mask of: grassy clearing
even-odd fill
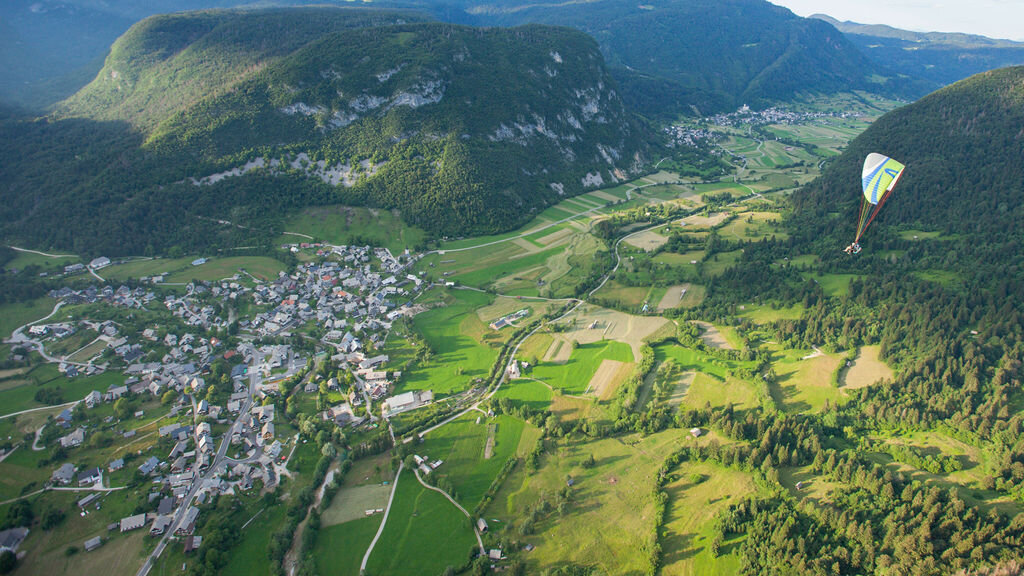
[[[774,237],[779,240],[785,240],[788,236],[779,223],[781,218],[780,214],[765,212],[744,212],[739,214],[737,218],[720,229],[719,234],[725,239],[735,241],[751,241]]]
[[[831,296],[842,296],[848,293],[850,281],[859,276],[851,274],[839,274],[803,273],[804,278],[812,280],[820,285],[825,294]]]
[[[322,574],[358,574],[362,558],[378,528],[383,515],[370,516],[337,525],[322,527],[318,534],[317,543],[313,552],[318,572]]]
[[[256,520],[248,524],[245,529],[240,531],[240,541],[231,552],[230,559],[220,574],[238,576],[268,575],[272,573],[271,567],[267,554],[273,532],[277,530],[285,519],[286,506],[279,504],[263,511]],[[246,504],[240,526],[255,515],[262,507],[258,499],[246,497],[242,500]]]
[[[399,481],[387,524],[368,562],[366,574],[410,575],[439,574],[448,566],[458,567],[467,562],[476,544],[468,519],[442,495],[420,485],[412,472],[404,471]]]
[[[209,281],[215,281],[232,277],[244,270],[253,276],[265,281],[277,278],[279,272],[286,270],[286,266],[281,262],[273,258],[258,256],[245,256],[241,257],[214,258],[199,266],[194,266],[190,264],[185,268],[170,275],[165,281],[175,283],[186,283],[194,280]]]
[[[653,258],[654,263],[667,264],[671,266],[679,266],[684,267],[689,266],[693,266],[702,261],[705,255],[705,250],[698,250],[679,254],[679,253],[664,252],[660,253]]]
[[[542,359],[550,348],[554,340],[551,334],[544,332],[537,332],[526,339],[519,348],[518,357],[534,365],[541,359]]]
[[[612,303],[615,307],[628,309],[632,311],[639,312],[642,306],[651,300],[652,287],[646,286],[628,286],[612,279],[607,282],[602,287],[594,296],[604,301]]]
[[[879,381],[893,378],[893,371],[879,358],[880,346],[865,346],[860,348],[858,356],[842,374],[841,387],[849,389],[863,388]]]
[[[703,353],[699,351],[671,344],[655,346],[655,362],[662,363],[672,359],[684,372],[695,372],[680,403],[691,408],[703,408],[708,404],[715,406],[724,406],[731,403],[738,408],[752,408],[759,405],[755,391],[752,385],[731,375],[734,370],[743,367],[750,367],[752,363],[746,362],[726,361]]]
[[[0,305],[0,334],[5,338],[10,336],[15,329],[27,323],[37,320],[46,316],[53,310],[56,300],[47,296],[30,301]],[[56,320],[62,318],[60,313],[53,318]]]
[[[823,354],[808,358],[804,357],[813,355],[812,351],[786,351],[772,364],[776,374],[776,381],[772,386],[772,392],[779,406],[787,412],[816,412],[822,409],[826,401],[833,405],[845,402],[848,398],[847,393],[832,384],[831,379],[833,373],[843,360],[839,355]]]
[[[636,436],[560,445],[554,453],[543,457],[538,471],[528,471],[521,467],[511,474],[486,511],[485,517],[501,520],[492,524],[493,531],[533,544],[537,547],[525,557],[528,574],[538,574],[547,569],[569,562],[597,567],[603,574],[641,574],[647,561],[643,548],[653,542],[653,503],[649,497],[653,482],[649,471],[658,465],[668,453],[678,446],[681,431],[671,430],[640,439]],[[536,522],[534,535],[519,537],[518,526],[541,498],[549,498],[565,486],[567,476],[573,477],[572,500],[563,516],[553,511]],[[584,468],[581,463],[588,454],[593,454],[596,464],[591,468]]]
[[[545,362],[534,367],[531,376],[545,382],[570,394],[583,394],[587,389],[589,383],[603,360],[614,360],[630,364],[634,360],[629,346],[619,342],[609,340],[602,342],[597,342],[577,345],[566,364],[560,364]]]
[[[516,454],[523,428],[523,421],[504,415],[491,418],[475,411],[432,432],[425,437],[425,443],[417,449],[417,453],[432,460],[443,460],[443,464],[423,480],[434,485],[439,477],[446,477],[455,487],[455,497],[468,510],[477,506],[504,463]],[[494,443],[490,459],[485,457],[485,446],[487,442],[489,425],[495,427]]]
[[[712,277],[716,277],[722,274],[728,268],[736,264],[742,256],[742,250],[734,250],[734,251],[718,253],[713,255],[703,263],[703,271],[705,275]]]
[[[290,218],[283,227],[287,231],[305,234],[332,244],[346,245],[356,243],[387,247],[396,255],[407,248],[412,249],[424,241],[426,234],[422,229],[405,224],[397,211],[373,209],[340,205],[331,205],[306,209]],[[294,236],[284,236],[291,242],[300,242],[306,239]]]
[[[690,575],[725,576],[735,574],[739,571],[741,560],[738,549],[744,537],[733,535],[723,541],[720,553],[717,557],[711,554],[710,545],[714,537],[715,515],[732,504],[757,490],[750,474],[708,462],[684,462],[673,474],[674,479],[665,486],[669,501],[662,535],[663,565],[661,573],[665,575]]]
[[[40,272],[63,272],[63,267],[81,261],[80,257],[71,255],[59,257],[50,257],[28,252],[16,252],[16,256],[4,265],[4,269],[9,270],[23,270],[27,267],[32,266],[38,267]]]

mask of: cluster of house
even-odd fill
[[[164,298],[164,306],[175,315],[182,319],[186,325],[198,327],[207,330],[216,327],[223,327],[227,325],[223,319],[216,315],[214,307],[197,299],[193,295],[206,293],[207,287],[201,283],[193,283],[187,296],[180,296],[169,295]]]
[[[381,342],[392,321],[404,313],[405,309],[395,304],[395,300],[408,301],[419,289],[422,281],[413,275],[401,276],[403,265],[386,250],[366,247],[335,246],[329,250],[341,258],[342,262],[330,260],[318,263],[300,264],[292,274],[279,276],[274,282],[258,285],[253,292],[253,299],[257,305],[273,304],[273,308],[240,325],[264,336],[287,335],[292,328],[313,320],[326,330],[325,341],[338,348],[348,350],[356,339],[354,332],[363,334],[363,339],[375,343]],[[371,258],[371,254],[380,260],[379,268]]]
[[[95,286],[89,286],[85,288],[76,290],[68,287],[52,290],[47,295],[64,301],[69,304],[94,303],[104,302],[110,305],[129,308],[141,308],[156,298],[155,294],[140,287],[133,289],[123,285],[117,288],[108,285],[99,287]]]

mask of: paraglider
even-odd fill
[[[849,254],[858,254],[861,250],[859,240],[891,194],[905,168],[903,164],[881,154],[871,153],[866,157],[862,172],[862,181],[863,195],[855,239],[853,243],[843,250]]]

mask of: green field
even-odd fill
[[[5,304],[0,307],[0,336],[7,339],[15,329],[27,323],[37,320],[46,316],[53,310],[56,300],[48,297],[43,297],[31,301]],[[57,321],[63,318],[59,312],[52,320]]]
[[[23,270],[31,265],[39,268],[39,272],[46,272],[50,274],[63,272],[63,267],[81,261],[80,257],[72,255],[60,255],[60,257],[51,257],[29,252],[23,252],[17,251],[15,257],[4,265],[4,269],[9,270]]]
[[[552,399],[552,390],[540,382],[528,379],[519,379],[504,383],[494,397],[495,399],[502,398],[507,398],[515,405],[527,405],[533,410],[541,411],[546,410],[550,407]]]
[[[213,258],[199,266],[192,266],[191,263],[184,269],[169,276],[165,281],[173,283],[186,283],[193,280],[214,281],[229,278],[244,270],[253,276],[265,281],[276,279],[279,272],[286,270],[286,266],[278,260],[272,258],[259,256],[245,256],[241,257]]]
[[[661,574],[672,575],[730,576],[739,572],[741,559],[738,549],[744,535],[728,535],[723,539],[720,553],[717,557],[711,554],[710,545],[715,533],[715,516],[724,509],[757,490],[750,474],[709,462],[684,462],[672,475],[673,479],[663,487],[670,497],[662,533],[663,565]]]
[[[285,518],[286,506],[279,504],[265,510],[252,522],[239,532],[240,539],[236,547],[232,549],[228,563],[222,569],[221,573],[226,575],[243,576],[268,575],[272,573],[267,555],[267,551],[272,535],[281,525]],[[248,503],[244,509],[245,513],[237,515],[242,522],[239,527],[255,515],[262,507],[257,501]]]
[[[681,430],[670,430],[643,438],[636,436],[602,439],[586,443],[564,442],[548,451],[535,471],[519,467],[511,474],[486,511],[485,518],[501,520],[491,523],[492,537],[510,537],[537,547],[523,557],[527,565],[526,574],[537,574],[568,562],[595,567],[603,574],[641,574],[646,564],[645,548],[654,542],[653,510],[654,504],[649,495],[654,483],[651,472],[680,442]],[[521,536],[520,527],[543,498],[548,502],[548,512],[540,514],[530,535]],[[574,479],[570,500],[562,513],[557,512],[556,494],[566,486],[568,476]],[[584,469],[582,461],[592,454],[596,465]]]
[[[406,575],[439,574],[448,566],[458,567],[467,563],[476,544],[469,520],[441,494],[421,486],[412,472],[403,471],[391,507],[387,524],[369,559],[366,572],[369,576],[382,575]]]
[[[800,318],[805,310],[801,304],[795,304],[791,306],[782,308],[776,308],[766,305],[759,305],[749,304],[743,306],[739,316],[747,318],[758,324],[763,324],[773,322],[779,320],[795,320]]]
[[[55,388],[61,390],[63,403],[82,399],[93,390],[105,390],[112,384],[121,385],[124,381],[125,375],[112,371],[89,377],[80,376],[68,379],[59,373],[56,366],[52,364],[44,364],[36,366],[26,374],[18,378],[25,383],[6,389],[0,390],[0,415],[9,414],[32,408],[48,406],[35,400],[34,397],[40,387]]]
[[[850,281],[859,276],[852,274],[837,274],[833,273],[829,274],[813,273],[806,272],[802,274],[804,278],[812,280],[820,285],[825,294],[831,296],[840,296],[848,293]]]
[[[778,404],[785,412],[816,412],[821,410],[827,401],[832,405],[845,402],[848,398],[846,392],[832,384],[832,375],[842,361],[840,355],[830,354],[823,354],[810,358],[804,358],[811,355],[813,351],[799,350],[784,350],[774,356],[773,368],[776,373],[776,381],[771,390]]]
[[[318,534],[316,546],[313,551],[317,569],[320,574],[358,574],[362,559],[380,524],[382,516],[378,514],[337,525],[321,528]]]
[[[387,247],[396,256],[407,248],[411,250],[415,247],[422,244],[427,234],[421,229],[405,224],[397,211],[336,205],[309,208],[289,218],[284,225],[284,230],[311,236],[317,240],[339,245],[346,245],[356,243]],[[284,235],[280,238],[283,242],[296,243],[308,241],[308,239],[292,235]]]
[[[438,477],[446,477],[455,487],[455,498],[466,508],[471,510],[477,506],[505,462],[515,456],[524,424],[521,420],[505,415],[489,419],[479,412],[472,412],[430,433],[421,447],[416,449],[418,454],[431,460],[442,460],[443,464],[423,480],[435,485]],[[485,447],[492,429],[495,437],[490,458],[485,458]],[[478,417],[481,423],[476,423]]]
[[[396,392],[430,389],[436,394],[446,395],[468,389],[474,379],[486,377],[497,357],[500,343],[504,336],[492,330],[478,318],[475,310],[489,304],[494,298],[488,294],[467,290],[451,290],[442,292],[446,305],[423,312],[414,318],[413,325],[434,352],[428,361],[418,363],[410,370],[405,370],[400,363],[404,359],[410,357],[411,351],[407,341],[400,338],[390,338],[384,352],[392,356],[391,369],[404,370]]]
[[[169,275],[184,271],[187,267],[191,267],[191,263],[195,258],[155,258],[132,261],[128,263],[110,266],[99,271],[102,277],[108,280],[125,280],[135,278],[148,277],[165,273]]]
[[[587,389],[591,379],[597,371],[601,363],[605,359],[628,363],[634,361],[630,345],[619,342],[610,340],[588,344],[579,344],[573,351],[568,361],[563,364],[548,362],[543,362],[536,366],[530,375],[570,394],[583,394]]]

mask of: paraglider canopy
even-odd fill
[[[906,167],[902,164],[882,154],[872,153],[866,157],[862,172],[863,199],[854,244],[858,249],[854,253],[859,252],[859,240],[888,198]]]

